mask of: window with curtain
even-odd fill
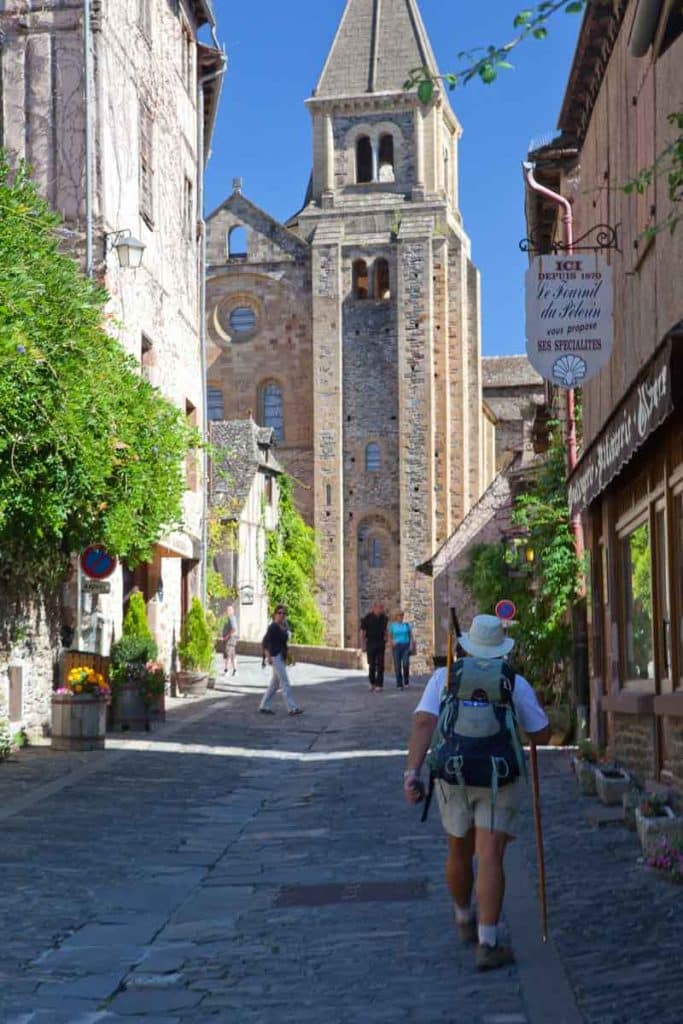
[[[275,382],[269,382],[263,386],[261,393],[262,418],[263,426],[273,428],[275,440],[281,443],[284,439],[284,419],[283,396],[282,388]]]

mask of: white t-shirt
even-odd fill
[[[513,693],[513,703],[519,724],[526,733],[538,732],[548,724],[548,718],[539,704],[533,689],[526,679],[519,675],[515,675],[515,683]],[[425,712],[438,717],[441,696],[446,683],[446,667],[435,670],[426,686],[415,712]]]

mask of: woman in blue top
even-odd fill
[[[392,646],[397,688],[401,689],[409,685],[409,663],[413,645],[412,628],[410,624],[404,621],[404,612],[399,610],[388,627]]]

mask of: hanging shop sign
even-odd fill
[[[561,387],[570,388],[580,387],[606,364],[611,354],[613,331],[613,300],[611,268],[599,253],[574,255],[562,254],[534,256],[526,273],[526,349],[529,360],[542,377]]]
[[[674,407],[671,368],[672,342],[668,341],[628,393],[598,437],[584,454],[569,479],[568,496],[572,514],[586,509],[620,471],[623,466],[672,412]]]

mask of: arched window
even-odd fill
[[[230,258],[239,257],[245,257],[248,251],[247,246],[247,236],[244,227],[233,227],[228,234],[228,255]]]
[[[368,557],[369,566],[372,568],[381,568],[382,564],[382,553],[380,540],[376,537],[371,537],[369,540]]]
[[[359,184],[373,181],[373,156],[371,140],[368,136],[360,136],[356,143],[356,180]]]
[[[366,472],[376,472],[380,470],[381,466],[381,459],[379,446],[376,442],[372,442],[367,445],[365,451],[365,468]]]
[[[376,259],[374,271],[375,284],[374,293],[376,299],[383,300],[391,299],[390,285],[389,263],[385,258]]]
[[[284,413],[282,388],[275,382],[270,381],[261,388],[261,416],[263,426],[273,428],[275,441],[282,442],[284,438]]]
[[[207,389],[207,415],[209,421],[220,421],[224,419],[224,406],[223,393],[220,388],[208,386]]]
[[[367,263],[363,260],[356,260],[353,264],[353,294],[356,299],[367,299],[369,295],[369,283]]]
[[[384,134],[380,137],[379,146],[379,180],[385,182],[395,182],[394,156],[394,142],[392,134]]]

